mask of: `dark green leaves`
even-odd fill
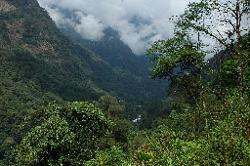
[[[181,36],[177,36],[173,38],[172,39],[159,41],[155,42],[148,51],[148,53],[150,56],[153,62],[155,62],[155,65],[152,71],[152,77],[155,78],[159,77],[160,78],[171,78],[175,76],[177,74],[173,71],[178,68],[183,69],[188,69],[192,70],[192,69],[201,67],[201,65],[203,61],[204,55],[200,52],[196,50],[196,47],[188,40],[184,38],[186,37]]]
[[[110,122],[105,118],[103,113],[91,103],[83,102],[73,102],[64,107],[60,107],[54,104],[51,104],[42,110],[38,111],[37,114],[30,119],[30,123],[36,125],[23,139],[21,143],[17,147],[15,151],[15,157],[17,165],[50,165],[48,164],[57,165],[61,164],[68,165],[82,165],[87,160],[93,158],[98,148],[98,143],[101,137],[105,135],[109,128]]]

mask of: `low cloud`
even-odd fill
[[[105,30],[105,27],[98,19],[91,15],[85,15],[80,12],[75,13],[80,17],[79,23],[72,27],[76,30],[74,31],[78,32],[84,38],[91,40],[100,40],[104,35],[103,31]]]
[[[111,27],[119,33],[121,40],[131,48],[136,55],[144,54],[149,45],[156,40],[170,38],[173,34],[173,26],[169,19],[172,16],[181,14],[186,6],[191,0],[139,0],[66,0],[38,0],[41,6],[45,8],[59,27],[68,26],[72,27],[75,31],[79,33],[83,38],[96,41],[100,40],[105,35],[104,30],[109,27]],[[73,17],[69,15],[73,13]]]

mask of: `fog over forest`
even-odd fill
[[[41,6],[47,10],[54,21],[60,26],[70,25],[85,38],[91,40],[98,40],[103,37],[104,33],[103,32],[107,27],[111,27],[119,32],[122,41],[131,47],[134,53],[139,55],[144,54],[149,45],[156,40],[168,38],[173,35],[173,24],[169,19],[173,16],[181,14],[184,10],[188,3],[195,1],[189,0],[135,0],[83,0],[38,0]],[[61,9],[73,11],[77,16],[73,18],[67,18]]]

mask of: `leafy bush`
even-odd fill
[[[16,148],[14,153],[16,162],[19,165],[68,165],[82,165],[87,160],[93,158],[98,148],[98,141],[105,135],[109,128],[111,122],[105,118],[104,114],[97,108],[93,104],[85,102],[74,102],[62,107],[60,107],[55,104],[50,104],[45,108],[36,112],[34,116],[29,119],[26,125],[34,124],[35,126],[27,134]]]

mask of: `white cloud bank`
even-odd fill
[[[75,29],[83,38],[98,41],[104,36],[104,30],[109,27],[113,28],[119,33],[121,40],[125,43],[132,49],[134,53],[139,55],[145,53],[145,51],[152,42],[161,39],[165,39],[173,35],[173,26],[169,19],[171,16],[181,14],[188,3],[193,0],[38,0],[41,6],[45,8],[58,26],[63,26],[68,25]],[[71,11],[69,12],[74,13],[74,17],[66,17],[62,10]]]

